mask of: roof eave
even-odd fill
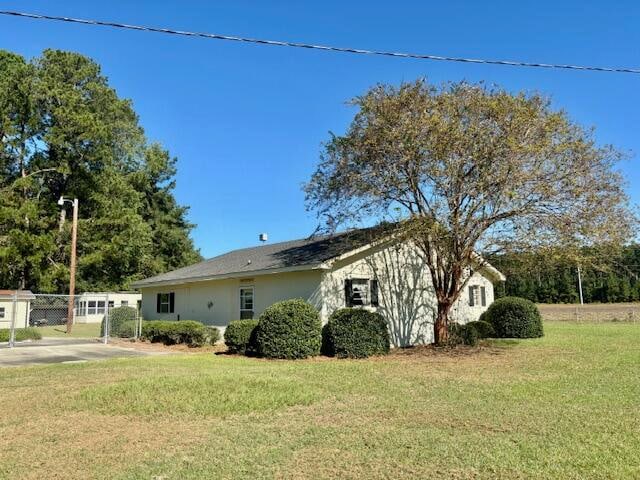
[[[176,279],[153,281],[146,281],[144,280],[132,283],[131,288],[139,289],[144,288],[149,288],[159,286],[180,285],[184,284],[202,282],[229,279],[254,276],[269,275],[302,271],[317,270],[324,270],[328,268],[322,264],[312,264],[292,267],[265,269],[237,272],[233,272],[225,274],[190,277],[186,277],[181,279]]]

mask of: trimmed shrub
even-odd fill
[[[255,353],[256,349],[254,332],[258,324],[258,320],[252,319],[247,319],[245,320],[239,320],[231,321],[229,325],[226,328],[224,334],[224,341],[231,353],[248,354]]]
[[[186,344],[191,347],[199,347],[205,345],[212,336],[208,328],[200,322],[188,320],[182,320],[180,321],[144,321],[142,327],[142,338],[153,343],[162,343],[166,345],[182,344]]]
[[[373,355],[388,354],[390,347],[390,339],[387,324],[383,316],[377,313],[362,309],[346,308],[334,312],[323,329],[323,346],[322,350],[324,354],[341,358],[364,358]]]
[[[473,328],[477,331],[478,337],[480,339],[493,337],[495,334],[494,328],[493,328],[492,324],[484,320],[479,320],[466,323],[468,326]]]
[[[26,328],[20,328],[15,330],[15,341],[36,340],[40,340],[42,337],[42,335],[38,329],[34,327],[30,327]],[[10,329],[0,329],[0,342],[8,342],[10,339]]]
[[[478,342],[479,336],[478,332],[471,323],[465,324],[450,324],[448,334],[449,334],[447,342],[449,346],[463,345],[476,346]]]
[[[495,332],[495,336],[499,338],[533,338],[543,336],[543,329],[541,316],[537,307],[534,303],[526,299],[517,297],[503,297],[491,304],[481,319],[487,321],[492,324]]]
[[[258,352],[261,356],[269,358],[298,359],[320,354],[321,340],[321,324],[318,311],[311,305],[302,299],[295,299],[275,303],[265,310],[260,317],[255,335]]]
[[[133,329],[131,327],[135,322],[137,318],[137,311],[135,308],[127,306],[122,306],[109,309],[110,326],[109,333],[111,337],[129,338],[135,336],[135,325]],[[103,318],[101,325],[101,331],[100,336],[104,336],[105,319]],[[123,327],[124,324],[128,324],[124,328]]]

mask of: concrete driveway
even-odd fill
[[[77,339],[45,338],[36,342],[20,342],[11,350],[5,343],[0,348],[0,367],[63,363],[77,363],[96,360],[102,360],[111,358],[136,357],[160,354],[156,352],[146,352],[133,349],[113,346],[104,344],[92,339]]]

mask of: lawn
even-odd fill
[[[77,338],[96,338],[100,336],[100,330],[101,326],[100,323],[89,323],[87,324],[77,324],[73,325],[71,334],[66,334],[66,325],[58,325],[42,327],[37,327],[43,337],[54,337]]]
[[[415,349],[386,357],[359,361],[320,359],[305,361],[269,361],[228,356],[190,354],[43,367],[0,369],[0,478],[137,478],[146,479],[275,478],[429,478],[484,479],[553,478],[640,478],[640,325],[618,323],[584,324],[547,322],[544,339],[498,342],[480,349],[433,353],[432,349]]]

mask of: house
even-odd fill
[[[231,320],[256,318],[268,307],[277,301],[294,298],[304,298],[319,310],[323,324],[335,309],[351,306],[379,311],[388,321],[393,344],[397,346],[433,342],[433,314],[437,307],[428,269],[421,259],[418,251],[409,244],[393,240],[378,228],[369,228],[236,250],[196,264],[136,282],[132,286],[142,291],[142,316],[147,319],[182,320],[197,320],[223,329]],[[468,272],[467,287],[452,311],[453,318],[460,322],[475,321],[494,299],[493,282],[504,280],[504,275],[485,262],[480,262],[476,270]]]
[[[25,328],[29,326],[29,314],[31,307],[31,303],[36,297],[30,290],[0,290],[0,329],[6,329],[10,328],[13,320],[15,305],[15,328]]]
[[[138,309],[142,298],[141,293],[131,292],[85,292],[75,297],[75,318],[74,323],[98,323],[102,321],[106,311],[106,307],[112,308],[116,307],[127,306]]]

